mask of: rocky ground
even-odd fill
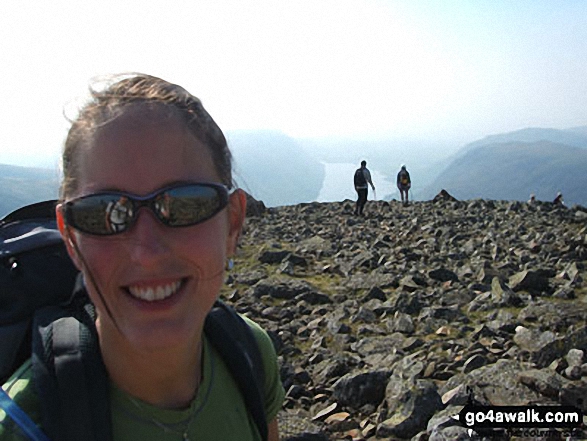
[[[280,418],[284,440],[295,431],[306,432],[298,440],[391,440],[520,439],[505,430],[472,434],[453,417],[467,402],[480,405],[573,405],[587,412],[587,210],[581,207],[567,208],[545,203],[533,204],[502,201],[452,201],[447,198],[403,206],[398,202],[369,202],[364,217],[353,216],[354,202],[318,203],[254,210],[248,218],[237,257],[223,296],[240,311],[255,319],[270,332],[278,352],[283,383],[287,392],[285,408]],[[571,438],[555,435],[543,439],[587,439],[587,431],[576,430]]]

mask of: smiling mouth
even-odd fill
[[[164,300],[170,297],[178,291],[184,283],[184,280],[153,286],[145,286],[141,287],[137,286],[130,286],[125,289],[132,296],[143,301],[152,302]]]

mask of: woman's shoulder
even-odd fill
[[[239,314],[251,330],[260,349],[263,355],[268,351],[272,352],[273,356],[275,356],[275,349],[272,341],[267,331],[262,328],[258,323],[244,315]]]
[[[33,384],[33,376],[31,359],[29,359],[14,373],[2,387],[10,397],[32,420],[38,422],[40,418],[39,403],[35,388]],[[22,439],[18,436],[19,431],[15,426],[14,422],[6,415],[4,411],[0,410],[0,440],[5,440]]]
[[[265,379],[264,385],[265,393],[265,404],[268,421],[272,421],[276,416],[282,406],[285,394],[281,380],[275,347],[272,340],[267,332],[257,323],[253,320],[241,314],[241,316],[251,330],[254,336],[259,348],[263,362]]]
[[[30,358],[18,368],[2,387],[15,402],[21,401],[32,393],[34,396],[34,389],[32,386],[32,363]]]

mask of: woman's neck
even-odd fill
[[[97,323],[102,356],[109,375],[118,388],[143,401],[159,407],[171,409],[179,409],[188,407],[195,396],[200,385],[202,374],[202,332],[189,347],[177,347],[154,350],[150,348],[146,350],[138,349],[118,335],[100,331],[99,323]]]

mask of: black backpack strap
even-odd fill
[[[46,307],[35,314],[33,333],[33,373],[41,404],[42,425],[52,439],[62,441],[109,441],[112,437],[108,378],[101,358],[92,318],[86,313],[87,317],[76,317],[70,311],[60,307]]]
[[[57,200],[49,200],[35,203],[20,208],[10,213],[0,220],[0,226],[10,223],[20,221],[27,221],[31,219],[55,219],[55,209],[58,202]]]
[[[108,377],[101,358],[96,334],[90,314],[78,318],[79,311],[73,317],[70,311],[54,306],[44,308],[35,314],[33,334],[33,374],[42,406],[42,426],[52,439],[62,441],[110,441],[112,437]],[[205,333],[228,367],[244,398],[247,407],[258,429],[263,441],[267,440],[267,423],[264,404],[264,370],[262,357],[252,331],[243,319],[231,308],[221,302],[217,302],[205,321]]]
[[[55,214],[55,201],[47,201],[20,208],[0,220],[0,383],[4,382],[31,356],[32,320],[34,311],[47,305],[66,304],[71,297],[78,271],[71,260],[56,225]]]
[[[243,396],[248,409],[256,425],[263,441],[267,441],[267,422],[264,403],[264,380],[265,376],[262,357],[258,346],[252,331],[244,320],[231,308],[222,302],[218,300],[213,309],[208,315],[205,323],[204,332],[227,365]]]

